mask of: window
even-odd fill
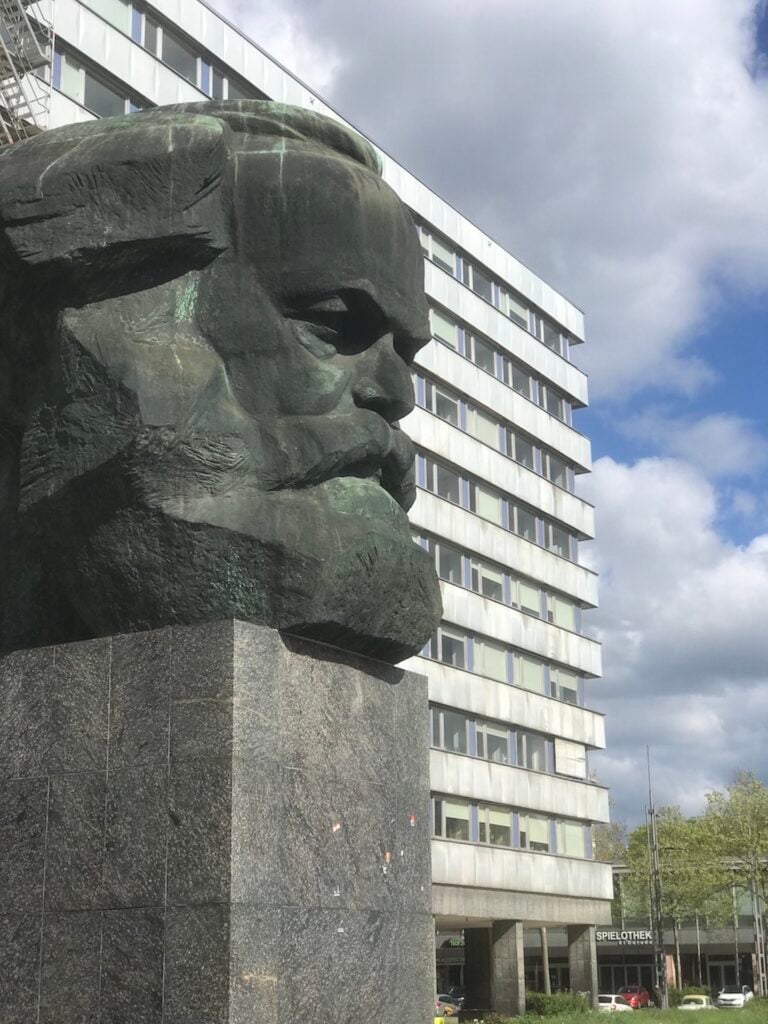
[[[227,81],[227,98],[234,100],[257,98],[267,98],[265,94],[246,84],[229,77]]]
[[[547,320],[542,318],[542,332],[541,339],[546,346],[560,355],[562,350],[561,337],[559,330],[554,324]]]
[[[516,323],[527,330],[529,321],[528,316],[528,308],[522,300],[507,292],[502,292],[502,303],[501,307],[503,312]]]
[[[439,267],[454,277],[456,272],[456,254],[452,247],[445,241],[422,226],[420,229],[422,249],[426,256]]]
[[[463,282],[482,298],[489,302],[493,303],[493,285],[492,281],[488,275],[477,267],[468,263],[465,260],[463,268]]]
[[[455,350],[458,348],[458,324],[436,310],[431,309],[430,314],[432,335],[437,339]]]
[[[506,646],[485,639],[476,638],[474,642],[474,671],[478,674],[502,682],[507,682],[506,654]]]
[[[532,512],[520,506],[510,505],[510,529],[524,539],[536,543],[536,519]]]
[[[478,560],[473,560],[471,564],[471,585],[473,590],[485,596],[498,601],[504,601],[504,572]]]
[[[521,814],[519,819],[520,837],[520,847],[534,851],[549,852],[550,847],[549,834],[549,820],[545,817],[529,814]]]
[[[534,585],[520,579],[512,578],[511,583],[511,601],[513,605],[530,614],[541,617],[541,605],[540,590]]]
[[[459,474],[440,463],[427,460],[426,469],[427,489],[437,494],[441,497],[456,504],[460,504],[460,497],[461,491]]]
[[[463,670],[466,666],[466,637],[462,634],[440,626],[438,630],[436,637],[433,643],[437,660]]]
[[[503,518],[503,500],[500,494],[479,484],[473,484],[471,490],[471,501],[470,508],[482,517],[502,526]]]
[[[543,462],[545,475],[555,484],[564,489],[569,489],[568,472],[567,464],[561,459],[550,453],[546,453]]]
[[[478,810],[479,842],[494,845],[512,847],[512,813],[510,809],[495,805],[486,805],[480,804]]]
[[[554,594],[549,594],[547,600],[548,620],[558,626],[574,632],[578,631],[577,615],[578,607],[573,601]]]
[[[531,398],[531,376],[524,370],[516,364],[509,362],[509,372],[508,382],[514,391],[529,399]]]
[[[161,31],[160,27],[156,21],[148,16],[144,16],[144,47],[156,56],[160,56],[160,49],[159,51]]]
[[[517,735],[518,757],[518,766],[543,772],[548,771],[547,760],[547,742],[544,736],[536,733],[519,731]]]
[[[86,0],[86,4],[113,26],[126,33],[130,32],[131,20],[131,5],[130,0]]]
[[[585,827],[581,822],[562,820],[557,822],[556,828],[557,840],[557,852],[562,855],[582,858],[586,858],[586,844]]]
[[[467,432],[479,440],[497,449],[499,445],[499,425],[497,421],[474,407],[468,407],[467,414]]]
[[[563,422],[569,422],[570,407],[567,401],[553,388],[549,385],[540,384],[539,389],[539,405],[552,415]]]
[[[545,533],[545,546],[551,551],[566,559],[571,559],[571,545],[570,547],[571,536],[566,530],[552,523],[547,523]]]
[[[527,655],[516,653],[514,665],[514,683],[521,687],[534,692],[544,694],[545,690],[544,669],[544,663]]]
[[[586,753],[586,748],[581,744],[555,737],[554,744],[555,768],[556,773],[583,779],[587,778]]]
[[[162,60],[181,76],[194,84],[198,84],[198,55],[174,33],[165,27],[162,33]]]
[[[101,117],[118,116],[127,113],[128,103],[127,97],[121,94],[85,68],[84,83],[84,96],[83,105],[89,110]]]
[[[470,804],[466,801],[443,799],[434,799],[434,835],[441,838],[470,841]]]
[[[550,687],[552,696],[569,703],[574,704],[578,704],[578,683],[579,677],[577,673],[569,670],[557,667],[550,667]]]
[[[459,412],[459,398],[454,393],[427,380],[425,383],[426,407],[440,418],[458,427],[460,423]]]
[[[219,69],[214,67],[212,70],[211,81],[211,95],[213,99],[220,100],[225,99],[225,84],[226,80],[224,75]]]
[[[442,729],[442,741],[438,744],[443,750],[451,751],[455,754],[466,754],[469,750],[469,745],[467,741],[467,734],[469,727],[469,720],[465,715],[461,715],[457,712],[445,710],[439,712]]]
[[[532,471],[535,470],[535,452],[534,445],[526,439],[515,433],[509,430],[507,437],[507,449],[509,454],[514,460]]]
[[[85,63],[78,60],[66,51],[57,51],[54,67],[53,85],[64,94],[99,117],[120,116],[140,107],[129,95],[127,88],[123,91],[118,84],[95,72]]]
[[[487,372],[492,375],[496,376],[496,370],[495,351],[493,347],[482,339],[472,334],[469,340],[470,357],[474,363]]]
[[[438,575],[443,580],[459,586],[463,586],[462,556],[460,550],[441,542],[435,545],[435,562]]]
[[[479,721],[476,725],[477,756],[496,763],[506,764],[510,763],[509,752],[509,735],[507,729],[489,722]]]

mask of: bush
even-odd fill
[[[669,1007],[674,1008],[678,1007],[682,1001],[683,997],[687,995],[700,994],[709,994],[710,990],[706,987],[702,986],[688,986],[681,988],[669,987],[668,992]]]
[[[526,1011],[528,1015],[544,1018],[548,1017],[580,1015],[588,1012],[590,1008],[584,998],[575,993],[559,993],[547,994],[539,992],[526,992]]]

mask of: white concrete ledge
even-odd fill
[[[605,748],[605,728],[603,716],[594,711],[492,680],[421,657],[414,657],[402,663],[402,667],[428,676],[430,701],[473,714],[581,743],[592,748],[601,749]]]
[[[583,539],[594,538],[594,509],[589,503],[505,456],[499,451],[446,422],[418,406],[403,422],[404,428],[417,445],[439,458],[462,468],[463,472],[539,510],[547,516],[569,527]]]
[[[450,885],[502,890],[513,890],[587,899],[610,900],[613,895],[612,869],[610,864],[518,850],[432,839],[432,873],[433,885]]]
[[[581,675],[601,676],[601,648],[595,641],[559,627],[506,605],[452,584],[442,581],[441,586],[445,621],[533,653],[543,658],[553,660],[578,670]]]
[[[572,597],[589,606],[597,606],[597,575],[583,566],[563,558],[431,493],[419,488],[416,502],[408,515],[415,530],[423,530],[437,535],[467,551],[488,559]]]
[[[469,399],[489,410],[497,410],[501,416],[582,470],[591,470],[591,448],[588,439],[490,374],[445,345],[433,340],[417,354],[415,364],[455,389],[466,394]]]
[[[609,821],[608,791],[602,787],[586,782],[512,766],[494,763],[470,756],[432,749],[430,753],[430,786],[435,793],[452,795],[592,822],[605,822]]]
[[[588,404],[587,377],[581,370],[546,346],[529,332],[515,323],[495,307],[477,295],[456,278],[425,258],[425,287],[428,297],[482,334],[496,342],[501,348],[531,368],[535,374],[574,399],[578,405],[584,406]]]

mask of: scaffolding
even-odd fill
[[[53,52],[53,30],[50,18],[45,15],[51,6],[51,0],[0,0],[0,144],[10,144],[37,134],[48,126],[51,89],[51,68]]]

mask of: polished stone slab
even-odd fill
[[[427,683],[421,676],[258,626],[230,620],[8,654],[0,659],[0,995],[4,1023],[197,1024],[295,1024],[356,1024],[387,1009],[402,1024],[429,1022],[433,996],[434,940],[430,885]]]

